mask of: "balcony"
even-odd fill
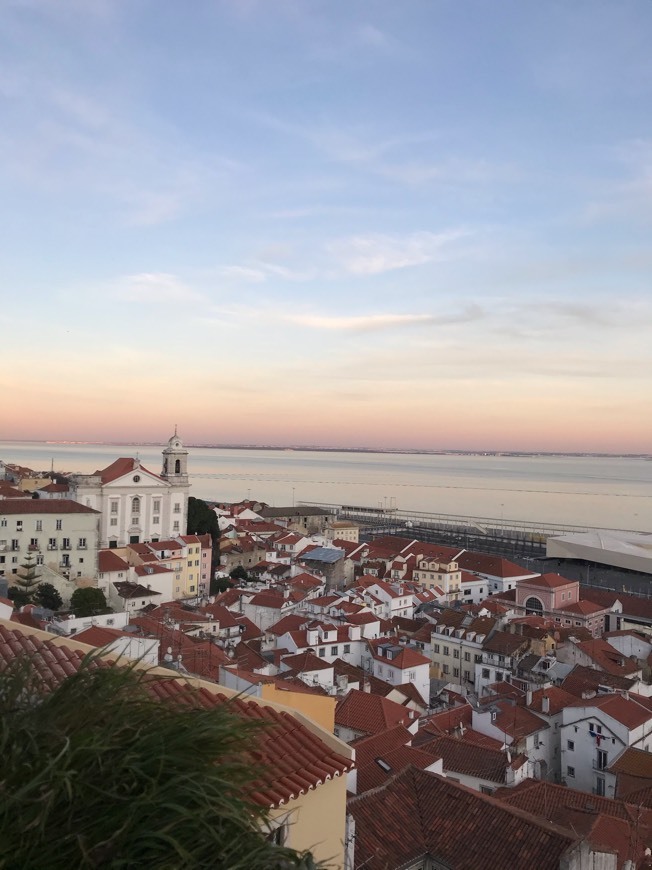
[[[592,768],[597,771],[601,771],[603,772],[608,769],[609,765],[607,760],[602,761],[594,759],[592,762]]]
[[[55,544],[49,544],[47,548],[49,552],[50,551],[53,551],[58,549],[58,546]]]

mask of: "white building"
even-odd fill
[[[44,565],[73,579],[82,578],[94,578],[97,570],[100,516],[97,510],[70,500],[46,500],[26,498],[22,499],[8,499],[0,501],[0,573],[5,573],[11,586],[11,575],[19,573],[19,568],[29,553],[34,556],[36,565]]]
[[[646,751],[652,750],[652,714],[650,700],[629,694],[630,695],[608,694],[577,702],[564,708],[562,713],[561,740],[561,779],[569,786],[578,790],[614,798],[615,777],[607,770],[626,748],[632,747]]]
[[[105,548],[117,548],[136,543],[174,538],[186,534],[189,486],[187,470],[188,453],[175,431],[163,453],[162,471],[160,475],[146,469],[137,458],[121,458],[91,475],[80,475],[75,478],[74,498],[81,504],[101,512],[100,547]]]

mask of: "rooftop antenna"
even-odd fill
[[[178,433],[177,432],[178,425],[176,422],[175,425],[174,435],[177,436]]]

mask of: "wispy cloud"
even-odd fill
[[[232,280],[237,282],[256,283],[263,283],[266,279],[265,272],[260,269],[244,266],[233,265],[224,267],[220,270],[220,275],[228,280]]]
[[[378,331],[423,325],[449,325],[479,320],[485,316],[484,310],[479,305],[470,305],[459,312],[441,315],[429,313],[381,313],[349,316],[343,315],[337,316],[317,314],[288,314],[282,315],[282,319],[288,322],[311,328],[324,330],[339,331],[367,332]]]
[[[109,292],[117,299],[135,303],[152,304],[199,301],[203,298],[200,294],[183,283],[174,275],[167,273],[138,273],[120,278],[109,288]]]
[[[343,269],[353,274],[362,275],[371,275],[380,274],[388,271],[421,265],[443,258],[454,242],[467,235],[467,230],[452,230],[443,233],[419,232],[404,236],[375,234],[356,236],[346,239],[338,240],[330,244],[329,251]]]

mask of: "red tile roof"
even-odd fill
[[[443,759],[443,769],[445,774],[452,773],[475,777],[495,783],[504,784],[506,779],[506,773],[509,768],[516,769],[528,760],[524,755],[512,755],[509,759],[507,753],[499,749],[489,748],[445,735],[433,739],[420,745],[421,748]]]
[[[408,725],[415,721],[415,714],[404,707],[379,695],[353,689],[337,704],[335,712],[335,721],[336,725],[369,735],[378,733],[399,724]]]
[[[51,499],[14,498],[0,501],[0,515],[33,514],[99,514],[100,512],[73,500],[65,499]]]
[[[601,670],[613,675],[628,677],[638,672],[641,668],[637,662],[630,659],[606,641],[600,638],[596,638],[580,642],[575,646],[597,664]]]
[[[599,696],[586,700],[577,700],[569,707],[576,707],[597,708],[629,729],[634,729],[652,720],[652,700],[641,696],[630,693],[629,698],[619,694],[612,694]]]
[[[652,845],[652,812],[621,801],[569,789],[563,786],[535,780],[527,780],[514,788],[502,790],[497,796],[505,804],[576,831],[577,835],[604,849],[618,852],[618,866],[623,867],[625,861],[633,858],[636,867],[646,847]]]
[[[532,701],[527,707],[533,711],[540,714],[553,716],[558,713],[563,709],[576,701],[576,697],[569,692],[560,687],[551,686],[544,689],[540,689],[532,692]],[[548,713],[543,714],[543,701],[544,697],[548,699]]]
[[[329,663],[309,652],[304,652],[299,654],[284,656],[281,660],[282,664],[298,674],[308,672],[322,670],[332,670],[333,664]],[[279,675],[284,676],[283,670]]]
[[[370,870],[394,870],[398,867],[416,866],[421,858],[431,858],[435,863],[461,870],[496,870],[506,868],[532,868],[538,870],[559,870],[563,855],[578,842],[578,838],[555,826],[504,805],[498,801],[431,773],[410,767],[391,779],[386,785],[350,799],[348,809],[356,824],[354,866]]]
[[[98,554],[98,569],[100,573],[108,573],[116,571],[129,571],[129,563],[127,562],[110,549],[100,550]]]
[[[162,481],[160,476],[150,471],[140,464],[138,460],[130,457],[121,457],[103,469],[94,471],[94,476],[100,476],[102,484],[106,484],[118,479],[131,472],[142,471]]]
[[[576,585],[578,581],[567,578],[555,573],[547,573],[537,577],[533,577],[522,581],[519,585],[530,586],[535,586],[548,589],[558,588],[570,585]]]
[[[438,757],[432,753],[421,748],[416,748],[406,745],[402,745],[381,753],[367,764],[362,765],[356,760],[357,773],[356,778],[356,793],[361,794],[382,785],[393,776],[411,766],[424,770],[432,766],[438,761]]]
[[[515,744],[523,738],[542,730],[547,729],[551,726],[526,708],[513,704],[507,701],[497,701],[494,705],[496,709],[496,717],[492,724],[500,731],[512,737]]]
[[[588,697],[596,694],[600,686],[605,686],[623,691],[627,691],[634,686],[635,680],[629,678],[611,674],[591,667],[576,665],[563,681],[561,687],[577,697]]]
[[[124,631],[107,627],[95,625],[75,634],[75,643],[84,643],[98,647],[103,647],[122,637],[134,637],[134,635]]]
[[[227,702],[235,715],[268,725],[258,732],[250,753],[260,772],[259,778],[252,786],[251,796],[261,805],[276,807],[281,806],[333,778],[342,775],[354,765],[351,760],[335,751],[293,715],[270,706],[227,696],[204,687],[197,689],[180,676],[171,673],[170,677],[157,676],[148,681],[147,686],[152,695],[162,701],[185,702],[210,708]],[[78,670],[88,650],[71,639],[71,644],[59,645],[21,629],[11,630],[0,624],[0,662],[5,665],[22,655],[28,655],[34,668],[47,687],[53,687]],[[109,659],[96,659],[92,667],[108,667],[112,664]]]

